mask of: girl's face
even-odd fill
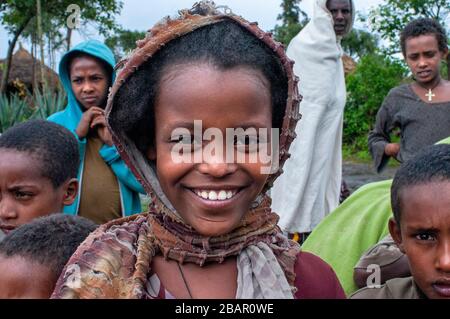
[[[70,65],[70,79],[73,92],[77,100],[83,107],[84,111],[94,106],[103,108],[107,98],[109,82],[108,74],[99,61],[96,58],[85,56],[74,58]]]
[[[187,64],[169,68],[162,77],[155,103],[155,147],[148,152],[148,158],[156,161],[157,174],[163,191],[185,222],[190,225],[199,233],[205,236],[215,236],[228,233],[238,225],[263,187],[269,175],[263,174],[261,170],[268,163],[263,163],[258,155],[262,147],[270,149],[271,144],[270,135],[258,136],[252,129],[266,128],[269,133],[272,125],[270,85],[261,72],[242,67],[224,71],[208,64]],[[250,133],[245,137],[241,136],[226,139],[227,127],[229,132],[233,129],[241,128]],[[182,154],[184,160],[179,161]]]
[[[416,37],[411,37],[406,40],[405,47],[405,54],[406,61],[417,82],[425,84],[429,83],[439,77],[439,70],[440,62],[446,53],[439,51],[437,39],[432,33],[428,35],[423,35]]]

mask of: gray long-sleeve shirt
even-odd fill
[[[384,168],[390,158],[384,153],[385,145],[391,142],[390,134],[395,128],[399,128],[401,133],[400,150],[396,158],[399,162],[403,162],[412,157],[425,146],[431,145],[449,136],[450,136],[450,102],[434,103],[426,103],[420,99],[412,89],[409,83],[394,88],[389,92],[377,114],[375,128],[369,133],[368,140],[369,150],[372,156],[376,170],[379,172]]]

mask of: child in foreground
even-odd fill
[[[78,182],[76,178],[79,160],[78,146],[76,140],[68,130],[57,124],[42,120],[33,120],[16,125],[4,132],[0,137],[0,232],[7,234],[16,228],[31,221],[35,218],[62,212],[64,207],[72,204],[77,194]]]
[[[401,251],[407,256],[412,276],[404,278],[397,278],[389,280],[383,285],[377,288],[366,287],[353,294],[351,298],[377,298],[420,299],[426,298],[435,299],[450,299],[450,145],[436,145],[424,149],[420,154],[403,164],[397,172],[392,183],[391,194],[391,202],[394,216],[389,223],[389,232]]]
[[[113,87],[106,111],[108,123],[119,151],[152,199],[149,213],[114,221],[102,226],[85,241],[70,260],[55,289],[54,298],[334,298],[345,298],[344,293],[332,269],[315,255],[301,252],[299,245],[283,236],[277,224],[278,216],[270,210],[270,200],[267,191],[281,171],[265,172],[278,159],[281,166],[288,157],[288,149],[294,137],[295,124],[299,118],[297,84],[292,71],[292,65],[281,46],[255,25],[232,13],[222,13],[210,2],[201,1],[190,10],[182,10],[178,19],[166,19],[150,30],[123,66]],[[279,153],[272,152],[269,164],[257,156],[255,161],[250,160],[251,156],[261,154],[263,148],[278,150],[278,136],[255,134],[256,129],[266,129],[269,133],[272,127],[281,129]],[[228,129],[248,129],[247,134],[236,134],[226,146],[226,152],[236,151],[229,162],[219,148],[224,142],[216,143],[221,133],[224,137]],[[70,284],[75,278],[82,283],[78,288]],[[214,131],[214,140],[203,137]],[[74,267],[80,270],[76,278],[72,271]],[[184,160],[179,161],[180,150]]]
[[[91,231],[95,231],[96,225],[85,218],[60,214],[42,217],[20,227],[12,233],[8,234],[0,244],[0,299],[14,298],[41,299],[48,299],[53,291],[56,282],[64,266],[70,257]]]

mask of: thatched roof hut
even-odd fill
[[[15,84],[18,80],[25,85],[28,90],[33,91],[35,84],[41,87],[43,86],[41,78],[40,60],[36,59],[20,44],[18,50],[13,54],[11,64],[7,88],[7,92],[16,91],[17,89]],[[44,66],[46,79],[48,87],[55,88],[59,85],[59,79],[57,73],[47,66]],[[0,78],[1,80],[6,59],[0,59]]]

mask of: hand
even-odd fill
[[[91,129],[96,129],[99,137],[103,143],[109,145],[107,146],[112,146],[113,144],[112,136],[106,124],[106,119],[104,114],[100,114],[102,115],[96,115],[93,119],[90,125]]]
[[[77,136],[78,135],[79,139],[85,138],[88,134],[91,127],[91,122],[93,121],[94,117],[102,115],[104,116],[104,110],[98,107],[91,107],[84,112],[78,125],[76,131]]]
[[[400,150],[400,144],[398,143],[387,143],[385,147],[384,152],[387,156],[396,157]]]

